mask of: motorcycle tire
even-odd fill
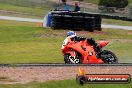
[[[79,58],[76,58],[76,61],[74,62],[70,60],[71,58],[70,57],[70,53],[66,53],[64,56],[64,60],[66,64],[78,64],[82,63],[81,60],[78,56],[75,56]]]
[[[118,59],[114,53],[110,51],[106,50],[103,50],[101,53],[101,57],[104,62],[104,63],[109,64],[114,64],[118,63]],[[104,55],[104,56],[103,57],[103,55]],[[108,56],[109,55],[111,56]]]

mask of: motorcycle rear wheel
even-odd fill
[[[66,53],[64,56],[64,60],[66,64],[77,64],[82,63],[82,62],[78,55],[76,57],[73,62],[73,59],[70,54],[71,53]]]
[[[101,53],[101,57],[104,62],[104,63],[109,64],[114,64],[118,63],[118,59],[114,53],[110,51],[106,50],[103,50]]]

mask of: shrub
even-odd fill
[[[132,5],[130,5],[129,10],[130,17],[132,14]]]
[[[99,6],[112,7],[121,8],[125,8],[128,4],[129,3],[128,0],[100,0],[99,2]]]

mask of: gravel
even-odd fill
[[[55,66],[43,66],[37,67],[31,66],[33,67],[0,67],[0,77],[5,77],[11,80],[15,80],[11,82],[4,82],[0,81],[0,84],[13,84],[20,83],[22,84],[35,81],[40,82],[42,82],[54,80],[60,80],[71,79],[75,79],[76,75],[77,73],[78,75],[78,69],[80,66],[61,66],[63,67]],[[132,75],[132,66],[82,66],[80,67],[84,69],[85,69],[86,73],[89,74],[128,74]]]

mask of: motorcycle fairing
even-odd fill
[[[97,41],[97,44],[101,47],[107,46],[106,45],[110,42],[107,41]]]
[[[70,45],[69,46],[68,48],[70,48],[80,53],[82,56],[83,57],[82,62],[82,63],[86,64],[84,63],[103,63],[103,61],[99,59],[96,58],[95,52],[93,48],[93,46],[85,45],[83,47],[87,49],[86,50],[85,52],[84,49],[83,50],[81,46],[80,48],[80,46],[77,42],[74,46]],[[69,53],[72,55],[70,56],[74,56],[74,53],[70,52],[66,52]],[[92,55],[89,54],[92,53]],[[80,41],[79,43],[81,43]]]

